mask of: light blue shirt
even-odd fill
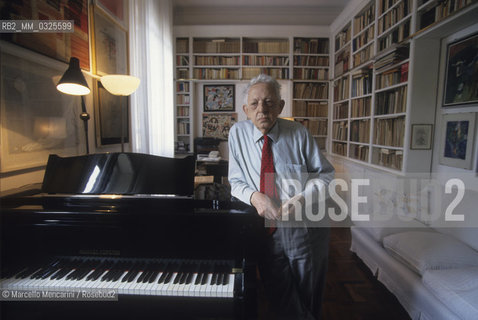
[[[307,181],[313,178],[318,178],[327,184],[334,178],[334,168],[322,154],[310,132],[301,123],[277,118],[275,125],[267,134],[272,141],[272,149],[276,174],[276,184],[279,189],[281,200],[285,200],[297,193],[305,193],[304,187]],[[231,194],[245,203],[249,204],[252,193],[260,190],[260,177],[262,146],[264,142],[263,135],[249,119],[237,123],[231,127],[229,134],[229,172],[228,177],[231,187]],[[299,179],[302,190],[286,190],[282,188],[284,179]]]

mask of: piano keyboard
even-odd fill
[[[116,290],[119,295],[181,296],[186,297],[234,298],[234,286],[236,274],[233,274],[231,264],[225,261],[164,259],[141,259],[82,257],[58,257],[46,263],[17,269],[5,272],[0,280],[0,288],[12,290],[51,290],[62,291],[85,290]]]

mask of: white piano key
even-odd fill
[[[226,297],[234,297],[234,283],[235,278],[234,274],[229,274],[229,280],[227,286]]]

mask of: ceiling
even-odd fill
[[[351,0],[173,0],[174,25],[310,25],[327,26],[331,24],[344,8]]]

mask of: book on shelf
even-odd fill
[[[334,82],[334,101],[340,101],[348,98],[349,96],[349,77],[344,77],[339,79]]]
[[[243,58],[243,65],[248,65],[255,66],[253,65],[264,66],[288,66],[289,64],[289,57],[273,56],[266,56],[244,55]]]
[[[220,65],[237,66],[241,63],[240,62],[239,56],[195,56],[195,64],[196,66],[201,65],[212,65],[216,66]]]
[[[336,140],[341,140],[345,141],[347,140],[348,130],[348,122],[346,121],[335,121],[337,122],[333,122],[332,129],[332,138]]]
[[[176,84],[176,91],[179,92],[189,92],[189,82],[185,82],[179,81]]]
[[[189,51],[189,40],[187,39],[176,39],[176,52],[177,54],[184,53],[188,53]]]
[[[392,31],[385,36],[384,37],[380,37],[378,41],[379,50],[378,51],[380,52],[390,47],[395,44],[400,43],[407,39],[409,37],[410,33],[410,20],[409,18],[406,22],[401,24]]]
[[[329,49],[329,43],[327,38],[318,39],[316,38],[294,38],[294,53],[298,54],[302,53],[303,54],[324,54],[328,53]]]
[[[193,40],[193,52],[196,53],[240,53],[240,44],[239,39],[203,39],[205,40],[198,39]]]
[[[372,73],[372,69],[362,69],[352,74],[352,97],[360,96],[368,94],[370,94],[372,90],[372,82],[373,78]]]
[[[295,82],[293,92],[293,98],[300,99],[328,99],[328,83],[315,83],[299,82]]]
[[[401,45],[393,48],[390,52],[383,55],[376,59],[374,63],[374,68],[375,66],[376,71],[381,71],[380,70],[392,65],[399,63],[401,61],[408,59],[409,55],[409,49],[408,45]]]
[[[354,33],[355,35],[359,33],[359,32],[363,30],[373,22],[375,18],[375,6],[376,5],[372,4],[358,16],[354,18]]]
[[[371,97],[363,97],[365,98],[352,99],[351,104],[351,118],[365,117],[370,116],[371,106]]]
[[[295,55],[294,58],[294,66],[321,66],[328,67],[329,63],[329,59],[328,57],[316,56],[310,56],[298,55],[300,56]]]
[[[385,115],[389,114],[402,113],[406,111],[407,95],[407,86],[403,86],[401,87],[377,93],[375,103],[375,115]]]
[[[405,120],[404,116],[399,118],[385,119],[376,119],[374,130],[374,143],[378,145],[388,146],[395,147],[403,147],[404,137],[405,124]]]
[[[332,144],[332,152],[339,155],[346,156],[347,152],[346,147],[347,149],[347,145],[346,143],[334,142]]]
[[[334,107],[333,115],[334,117],[332,118],[337,119],[343,119],[348,118],[348,102],[343,102],[345,103],[335,104],[334,103],[333,109]]]
[[[447,17],[451,14],[462,9],[476,1],[474,0],[450,0],[448,1],[437,1],[434,6],[419,14],[420,30],[430,25]]]
[[[366,119],[368,120],[356,120],[351,122],[350,125],[350,141],[357,142],[365,143],[369,143],[370,131],[370,120]]]
[[[304,68],[300,68],[294,67],[293,74],[293,78],[295,79],[310,80],[327,80],[328,78],[328,69],[322,69]]]
[[[238,79],[239,77],[239,70],[237,69],[223,68],[194,68],[193,73],[193,77],[196,79],[204,79],[202,80],[211,79]]]
[[[264,53],[287,54],[289,51],[289,44],[288,40],[270,40],[266,39],[262,40],[248,39],[243,39],[243,53]]]
[[[242,77],[245,79],[251,79],[256,76],[262,73],[273,77],[277,79],[289,79],[289,70],[287,67],[283,68],[277,67],[279,68],[270,68],[266,67],[262,68],[258,67],[243,67],[242,70]]]
[[[341,49],[351,38],[351,30],[350,25],[347,25],[346,27],[335,36],[335,50],[337,51]]]
[[[407,16],[410,12],[411,5],[410,0],[402,0],[400,4],[389,11],[379,19],[378,24],[378,33],[380,34],[386,31],[401,20]]]
[[[334,72],[334,76],[337,77],[341,75],[349,70],[350,49],[349,46],[342,51],[335,57]]]
[[[401,170],[402,166],[403,158],[403,153],[399,150],[394,150],[382,148],[374,148],[373,163],[381,166],[390,168],[398,170]]]
[[[369,147],[364,145],[360,145],[352,144],[350,146],[350,151],[349,153],[350,157],[363,161],[368,161],[369,153]]]
[[[189,104],[190,102],[190,96],[188,95],[180,94],[182,95],[177,95],[176,99],[176,103],[179,104]]]

